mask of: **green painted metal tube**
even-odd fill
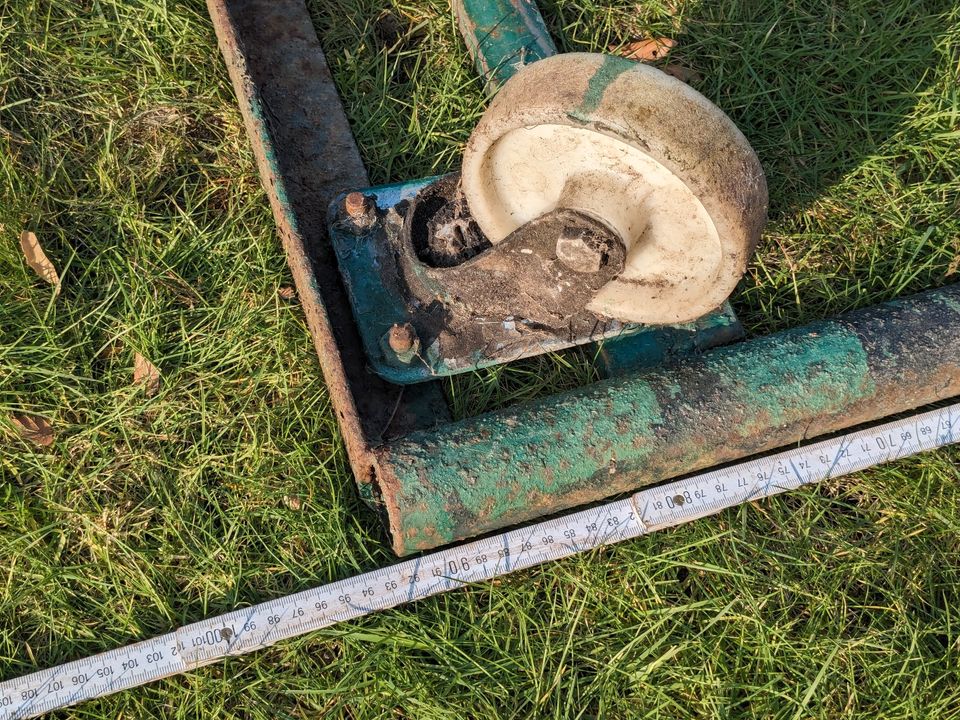
[[[374,451],[378,461],[372,469],[398,554],[409,554],[599,500],[649,484],[960,395],[960,284],[869,308],[834,319],[721,348],[670,367],[616,377],[539,401],[419,432]]]
[[[486,90],[489,95],[494,95],[501,85],[523,66],[544,58],[557,54],[557,49],[533,0],[453,0],[452,4],[461,33],[478,71],[486,82]]]

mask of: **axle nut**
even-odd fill
[[[558,260],[571,270],[581,273],[596,273],[603,267],[605,259],[603,249],[603,242],[587,229],[574,227],[565,227],[557,241],[556,252]]]

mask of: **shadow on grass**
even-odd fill
[[[954,12],[954,3],[901,1],[888,3],[766,0],[762,2],[681,3],[678,16],[648,18],[638,23],[625,3],[612,3],[609,14],[601,14],[599,23],[580,22],[574,15],[581,5],[563,0],[540,3],[564,51],[601,50],[637,35],[659,33],[678,39],[677,48],[664,63],[680,64],[696,72],[691,84],[728,113],[759,154],[770,184],[770,213],[772,218],[793,212],[817,199],[847,173],[878,154],[889,139],[898,134],[945,55],[941,39],[951,31],[948,15]],[[900,172],[916,181],[924,179],[912,159],[904,157]]]

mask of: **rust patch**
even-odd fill
[[[368,186],[367,176],[310,18],[303,0],[207,0],[208,9],[239,104],[264,188],[268,196],[353,469],[359,483],[366,483],[374,463],[369,448],[384,435],[400,435],[416,427],[416,402],[432,402],[444,420],[441,390],[432,384],[404,391],[367,374],[364,356],[326,232],[325,208],[343,190]]]

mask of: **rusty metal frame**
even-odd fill
[[[367,371],[364,355],[332,251],[326,237],[326,208],[341,190],[370,184],[304,0],[207,0],[208,9],[238,100],[264,189],[267,193],[355,476],[363,484],[369,478],[374,459],[370,448],[384,438],[402,435],[418,427],[449,419],[441,389],[434,383],[406,390],[382,381]]]
[[[387,515],[395,552],[401,555],[434,547],[569,508],[681,474],[960,395],[960,284],[833,320],[734,345],[655,371],[632,370],[576,390],[453,423],[437,382],[402,387],[389,384],[369,371],[326,231],[325,209],[339,192],[368,186],[367,178],[304,0],[208,0],[208,6],[312,335],[361,495]]]

